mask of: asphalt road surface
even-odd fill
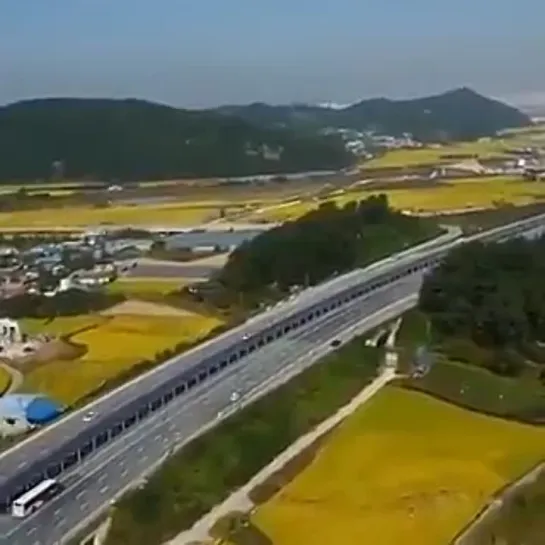
[[[174,279],[178,278],[181,280],[188,279],[195,280],[208,279],[222,267],[202,266],[193,265],[190,263],[155,263],[147,262],[145,263],[138,263],[136,267],[129,270],[126,274],[127,277],[160,278],[170,278]]]
[[[221,413],[236,409],[229,399],[234,390],[242,395],[237,404],[254,395],[266,384],[270,388],[281,382],[283,376],[290,368],[307,366],[313,358],[313,348],[338,336],[346,329],[365,318],[404,298],[417,292],[423,274],[418,273],[392,284],[315,321],[250,355],[222,374],[201,384],[189,393],[174,400],[161,411],[138,424],[110,444],[99,450],[84,462],[62,476],[61,480],[66,486],[66,490],[26,519],[14,519],[6,515],[0,519],[0,531],[6,545],[57,545],[67,533],[95,515],[98,509],[106,505],[122,490],[139,478],[146,470],[171,452],[174,446],[189,439],[205,427],[216,421]],[[36,455],[35,448],[46,448],[46,444],[29,449],[27,456]],[[15,464],[21,459],[17,456],[8,464]],[[59,441],[64,439],[64,431],[60,431]],[[49,440],[54,428],[45,437]],[[76,425],[81,427],[81,420],[76,420]],[[2,472],[7,469],[3,460]],[[394,316],[383,316],[387,319]]]

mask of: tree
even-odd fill
[[[426,277],[421,289],[419,306],[430,316],[433,327],[438,332],[447,336],[469,337],[478,344],[495,349],[513,347],[521,348],[527,343],[531,344],[545,337],[545,241],[545,237],[532,241],[518,239],[498,244],[485,244],[477,243],[463,246],[451,252],[439,267]],[[514,368],[512,363],[502,362],[510,369]]]
[[[255,294],[269,289],[285,293],[298,286],[313,285],[335,275],[363,265],[437,233],[435,223],[425,220],[406,216],[390,208],[386,197],[381,195],[361,201],[350,202],[341,207],[332,202],[327,202],[293,222],[289,222],[265,232],[238,247],[231,255],[217,279],[227,290],[236,293]]]

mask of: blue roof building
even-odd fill
[[[44,425],[50,422],[62,414],[63,410],[61,406],[45,396],[34,394],[13,394],[0,397],[0,419],[5,420],[23,420],[32,425]]]

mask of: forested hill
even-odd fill
[[[441,264],[425,278],[420,295],[420,308],[429,316],[436,338],[444,340],[443,347],[448,345],[451,357],[456,361],[467,361],[505,375],[517,375],[523,372],[529,361],[539,365],[532,372],[538,371],[545,385],[545,305],[545,236],[534,240],[516,239],[498,244],[473,243],[453,250]]]
[[[229,292],[252,297],[258,293],[258,302],[271,293],[285,294],[296,286],[314,285],[336,275],[370,263],[438,235],[440,230],[432,220],[407,216],[391,208],[385,195],[379,195],[360,201],[350,202],[341,207],[332,202],[323,204],[293,222],[288,222],[269,230],[240,246],[231,253],[225,266],[219,274],[218,280]]]
[[[334,109],[307,105],[273,106],[258,103],[247,106],[228,106],[218,109],[221,113],[238,116],[243,119],[258,126],[334,127],[352,128],[358,130],[375,130],[379,132],[394,135],[409,133],[421,141],[467,140],[494,135],[499,130],[531,125],[532,121],[527,115],[510,106],[483,96],[467,88],[461,88],[438,95],[409,100],[391,100],[383,98],[364,100],[343,109]]]
[[[280,173],[336,169],[348,166],[353,160],[340,141],[334,138],[288,129],[258,127],[236,117],[225,116],[213,111],[188,111],[138,100],[74,99],[42,99],[16,103],[0,109],[0,182],[47,179],[55,172],[53,162],[62,162],[62,176],[72,179],[132,180],[192,177],[241,176],[262,173]]]

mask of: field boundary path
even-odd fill
[[[472,545],[473,541],[474,533],[479,530],[480,526],[494,517],[501,508],[506,500],[510,499],[518,490],[527,486],[535,482],[543,471],[545,471],[545,462],[541,462],[518,479],[508,484],[495,493],[491,499],[463,529],[453,540],[450,545]]]
[[[293,443],[269,464],[255,475],[248,483],[233,493],[223,502],[194,524],[192,528],[183,532],[166,544],[169,545],[187,545],[198,542],[205,542],[210,540],[209,532],[217,520],[234,511],[249,512],[255,507],[249,496],[251,491],[257,486],[261,484],[274,474],[281,470],[284,466],[323,436],[329,432],[369,400],[388,383],[396,377],[396,370],[389,361],[389,366],[385,367],[377,378],[367,386],[347,404],[339,409],[336,413],[323,421],[311,431],[301,437]]]

